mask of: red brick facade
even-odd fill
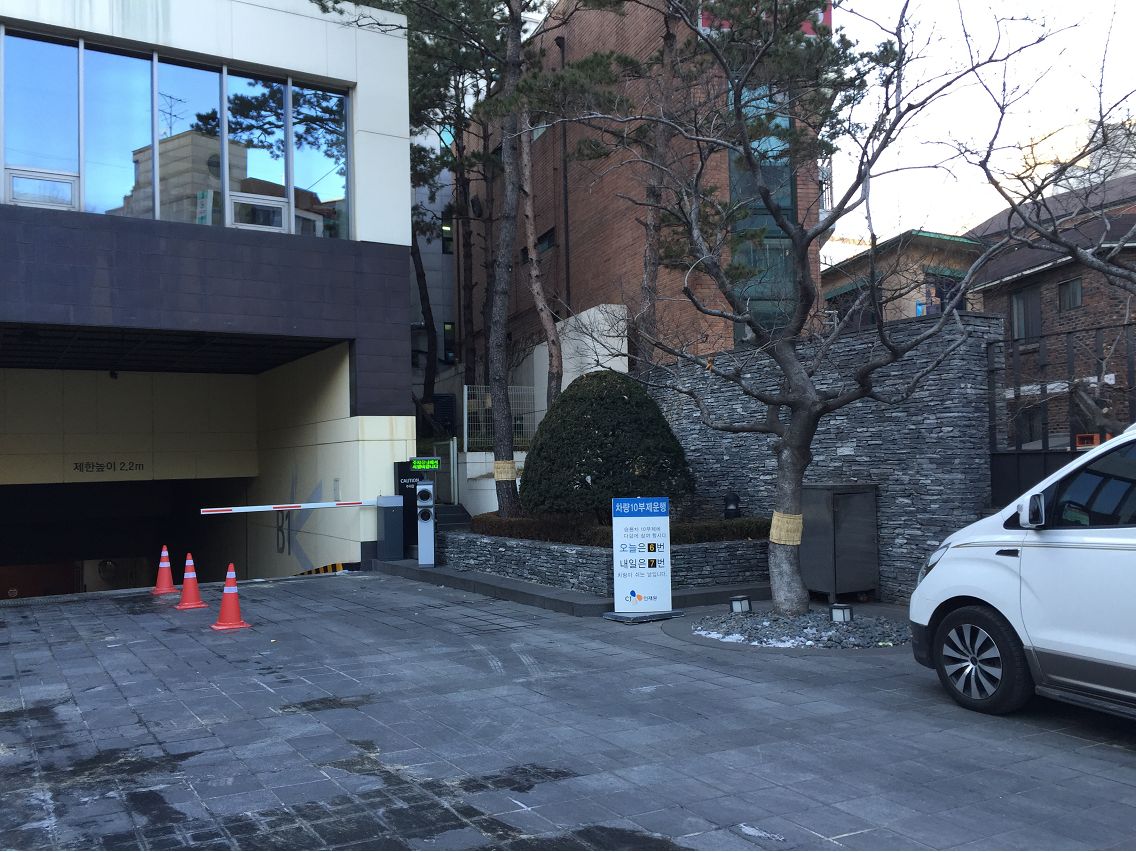
[[[563,130],[556,124],[538,135],[532,146],[536,234],[554,233],[553,245],[539,255],[545,291],[560,319],[602,304],[625,304],[634,316],[640,309],[645,247],[644,210],[630,199],[643,199],[647,178],[646,166],[632,162],[632,155],[621,151],[599,160],[581,160],[573,156],[580,141],[595,132],[579,125],[567,124],[568,224],[565,229],[562,168],[565,164]],[[616,51],[645,59],[660,50],[664,28],[660,11],[629,3],[625,15],[599,11],[580,11],[551,32],[535,34],[528,45],[542,52],[547,67],[559,67],[560,51],[553,38],[563,36],[568,64],[600,51]],[[663,268],[658,275],[657,326],[661,335],[695,344],[693,348],[703,353],[734,348],[733,324],[701,314],[682,293],[684,271]],[[524,232],[518,217],[510,313],[510,331],[514,345],[519,347],[542,338],[528,285],[529,270],[523,259]],[[815,164],[797,170],[797,207],[805,222],[816,222],[820,191]],[[484,350],[482,308],[485,276],[480,252],[476,261],[475,334],[479,351]],[[726,307],[711,279],[693,274],[694,291],[701,300],[716,307]],[[728,163],[723,155],[712,162],[706,182],[720,188],[729,187]],[[565,230],[570,240],[570,281],[565,280]],[[813,274],[819,286],[819,246],[811,254]],[[475,183],[472,193],[485,199],[485,185]],[[502,196],[499,181],[496,197]]]

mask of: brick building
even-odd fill
[[[595,132],[571,122],[533,130],[533,183],[538,254],[529,259],[520,222],[515,248],[509,329],[516,354],[513,384],[536,384],[540,400],[544,366],[539,323],[528,286],[528,263],[540,263],[545,292],[559,318],[586,315],[608,305],[623,306],[632,320],[641,313],[645,239],[642,208],[634,200],[643,198],[647,181],[647,168],[624,151],[599,159],[582,159],[574,155],[580,143]],[[594,10],[578,11],[550,30],[539,29],[527,42],[552,69],[603,51],[624,53],[645,61],[660,50],[665,29],[663,13],[646,5],[628,4],[623,14]],[[660,336],[693,344],[690,348],[702,353],[730,350],[737,344],[735,330],[731,322],[702,315],[682,293],[685,270],[663,268],[658,271],[656,321]],[[817,162],[787,166],[784,193],[800,222],[815,223],[820,212],[822,195]],[[767,277],[784,274],[787,247],[769,234],[759,250],[765,257],[748,259],[749,264],[768,268]],[[485,295],[480,238],[475,240],[478,274],[473,296],[475,322],[472,331],[479,351],[484,351],[485,339],[481,308]],[[706,184],[731,188],[730,162],[723,154],[710,161]],[[712,305],[726,306],[711,279],[695,274],[689,279],[698,298]],[[566,339],[566,384],[587,367],[583,356],[572,369],[572,342]],[[819,246],[811,252],[813,276],[820,281]],[[483,200],[488,198],[484,184],[475,183],[472,194]],[[525,349],[535,349],[535,357],[523,358]],[[547,20],[558,17],[555,8]],[[495,197],[502,195],[499,182]]]
[[[1004,446],[1028,449],[1058,449],[1093,443],[1123,425],[1136,421],[1134,318],[1136,311],[1133,295],[1108,281],[1102,273],[1089,269],[1041,239],[1016,246],[983,268],[974,291],[982,297],[984,311],[1005,316],[1005,342],[994,355],[1005,367],[1001,372],[1005,405],[998,440]],[[1044,201],[1053,216],[1063,222],[1063,230],[1081,245],[1113,245],[1136,224],[1136,174],[1110,180],[1094,193],[1067,191]],[[966,236],[989,242],[1004,236],[1007,228],[1019,225],[1004,211],[972,229]],[[1136,245],[1123,249],[1119,257],[1129,263],[1136,259]]]
[[[828,310],[841,318],[854,307],[863,289],[874,275],[880,289],[885,321],[938,314],[944,301],[952,298],[960,281],[982,249],[976,239],[919,230],[909,230],[878,244],[874,251],[866,251],[826,268],[822,274],[823,293]],[[876,319],[874,306],[861,307],[850,322],[854,329],[873,325]]]

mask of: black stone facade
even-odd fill
[[[990,452],[986,343],[1003,337],[1003,318],[972,313],[961,318],[967,339],[920,384],[908,401],[894,406],[868,400],[858,401],[823,419],[816,437],[805,482],[860,482],[878,485],[878,525],[882,600],[903,601],[909,597],[924,559],[949,534],[983,516],[990,504]],[[685,397],[654,388],[652,392],[684,448],[697,481],[697,513],[709,517],[721,516],[723,494],[732,490],[741,495],[743,515],[770,515],[776,468],[769,435],[720,433],[702,425],[694,404]],[[740,420],[764,414],[735,388],[700,369],[685,369],[680,378],[703,391],[714,414]],[[879,373],[877,385],[882,394],[896,393],[963,334],[951,327],[904,359]],[[880,344],[873,330],[843,337],[831,351],[823,380],[833,384],[869,357]],[[936,318],[918,318],[889,324],[889,332],[902,341],[920,333]],[[748,376],[768,375],[774,388],[773,371],[767,361],[746,369]],[[727,370],[732,354],[717,357],[716,364]]]
[[[469,532],[448,531],[439,535],[437,555],[440,564],[450,565],[461,570],[472,570],[553,587],[610,597],[613,593],[613,566],[611,549],[558,543],[487,536]],[[672,546],[672,588],[697,588],[721,585],[768,584],[767,540],[751,541],[747,540]]]
[[[351,342],[352,415],[413,415],[410,387],[408,248],[393,245],[259,232],[239,229],[0,205],[0,323],[228,334],[289,336]]]

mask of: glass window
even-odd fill
[[[78,131],[78,47],[9,34],[4,39],[4,160],[5,166],[75,174],[79,170]]]
[[[1100,457],[1046,490],[1047,515],[1048,525],[1055,527],[1082,527],[1125,526],[1136,524],[1136,444],[1129,444]]]
[[[283,230],[286,216],[286,204],[282,201],[276,202],[266,199],[259,199],[255,196],[238,195],[233,195],[233,224],[243,227],[250,227],[277,230]]]
[[[286,198],[285,183],[284,83],[229,73],[228,79],[229,191],[277,198]]]
[[[123,55],[86,48],[83,57],[84,92],[84,211],[147,218],[153,218],[153,186],[151,90],[151,59]]]
[[[295,222],[295,233],[317,236],[345,238],[349,237],[347,197],[346,140],[346,95],[293,85],[292,94],[293,136],[294,140],[293,159]]]
[[[219,113],[220,95],[220,72],[160,61],[158,69],[158,129],[160,218],[167,221],[219,225],[224,225],[222,198]]]
[[[76,191],[77,177],[58,177],[33,173],[24,173],[17,171],[10,171],[9,197],[14,203],[73,209],[76,205]]]
[[[1040,292],[1037,286],[1011,294],[1011,315],[1013,339],[1025,343],[1036,341],[1040,336],[1042,323]]]
[[[745,301],[749,312],[759,324],[768,329],[776,328],[786,324],[795,308],[797,295],[791,246],[786,240],[748,240],[737,245],[732,255],[732,266],[749,277],[738,288],[739,294]],[[739,323],[735,329],[735,342],[742,342],[746,336],[746,328]]]
[[[1058,291],[1059,311],[1065,311],[1070,310],[1080,307],[1082,303],[1082,283],[1080,277],[1066,282],[1061,282],[1058,286]]]

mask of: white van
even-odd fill
[[[995,515],[982,519],[949,536],[926,560],[909,607],[915,660],[936,670],[945,689],[963,707],[987,713],[1008,713],[1021,707],[1035,694],[1136,718],[1136,430],[1133,425],[1125,433],[1080,456]]]

